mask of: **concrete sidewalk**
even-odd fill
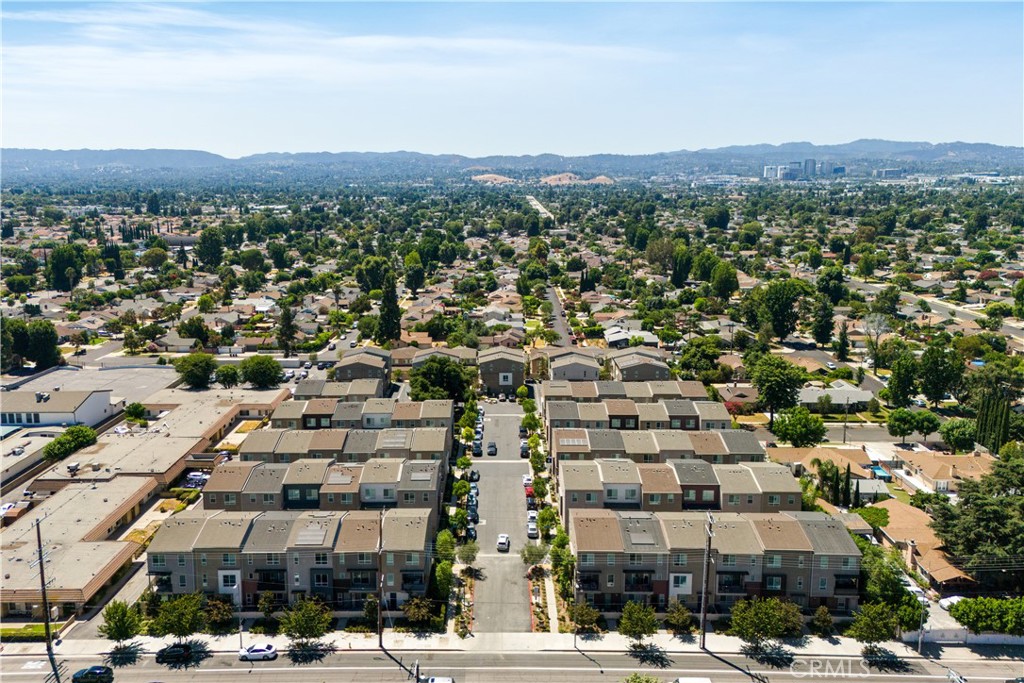
[[[525,653],[542,651],[627,652],[631,641],[615,632],[595,637],[580,637],[575,641],[572,633],[480,633],[463,640],[452,634],[434,634],[422,637],[411,633],[397,633],[385,630],[384,645],[390,651],[456,651],[490,653]],[[809,637],[784,647],[795,656],[839,657],[859,658],[863,645],[847,638],[822,639]],[[113,642],[103,639],[62,640],[54,648],[59,657],[101,657],[111,650]],[[333,632],[324,638],[325,643],[332,645],[340,652],[377,650],[376,634],[356,634]],[[701,653],[696,637],[681,639],[666,632],[660,632],[644,642],[662,649],[666,654]],[[706,645],[709,652],[720,655],[742,655],[743,642],[735,637],[708,633]],[[213,653],[236,653],[239,648],[238,634],[221,636],[195,636],[205,642]],[[1,656],[45,656],[45,646],[41,643],[4,643]],[[948,647],[943,658],[960,661],[991,661],[1002,658],[979,654],[967,647]],[[282,636],[267,637],[245,633],[242,640],[246,646],[259,642],[271,642],[281,651],[288,650],[289,640]],[[152,653],[172,642],[172,638],[139,637],[135,640],[148,652]],[[903,659],[925,659],[903,643],[885,643],[886,647]]]

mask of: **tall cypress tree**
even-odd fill
[[[845,472],[842,488],[842,506],[849,509],[851,502],[851,468],[849,462]]]
[[[383,291],[379,317],[375,340],[380,345],[399,338],[401,333],[401,310],[398,304],[396,285],[396,279],[393,272],[389,268],[383,283]]]

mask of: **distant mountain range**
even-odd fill
[[[384,153],[365,152],[267,153],[232,159],[204,151],[155,149],[79,150],[3,149],[0,167],[7,181],[32,179],[50,176],[157,175],[180,176],[184,171],[206,176],[231,175],[305,169],[336,177],[460,175],[485,170],[503,172],[521,178],[569,172],[585,176],[603,174],[614,177],[648,177],[667,174],[726,173],[760,175],[761,166],[813,158],[845,164],[850,174],[864,173],[883,166],[900,166],[918,172],[996,171],[1024,173],[1024,148],[980,143],[953,142],[940,144],[865,139],[838,145],[817,145],[807,142],[792,142],[779,145],[762,144],[639,155],[599,154],[575,157],[554,155],[469,157],[460,155],[432,155],[404,151]]]

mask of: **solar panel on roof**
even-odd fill
[[[651,533],[647,532],[631,531],[629,533],[630,542],[634,545],[654,545],[655,541]]]
[[[577,438],[567,438],[559,440],[559,446],[581,446],[586,444],[586,440]]]
[[[296,543],[298,545],[323,545],[326,535],[326,527],[316,524],[312,524],[298,532]]]
[[[430,472],[413,472],[410,477],[411,481],[431,481],[432,476]]]
[[[327,483],[337,485],[347,485],[352,483],[353,479],[351,475],[334,472],[330,474]]]

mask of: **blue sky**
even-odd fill
[[[414,151],[463,154],[642,153],[766,142],[807,141],[826,145],[860,138],[1024,144],[1024,3],[973,2],[604,3],[104,3],[2,3],[2,135],[4,147],[205,149],[232,157],[267,151]]]

